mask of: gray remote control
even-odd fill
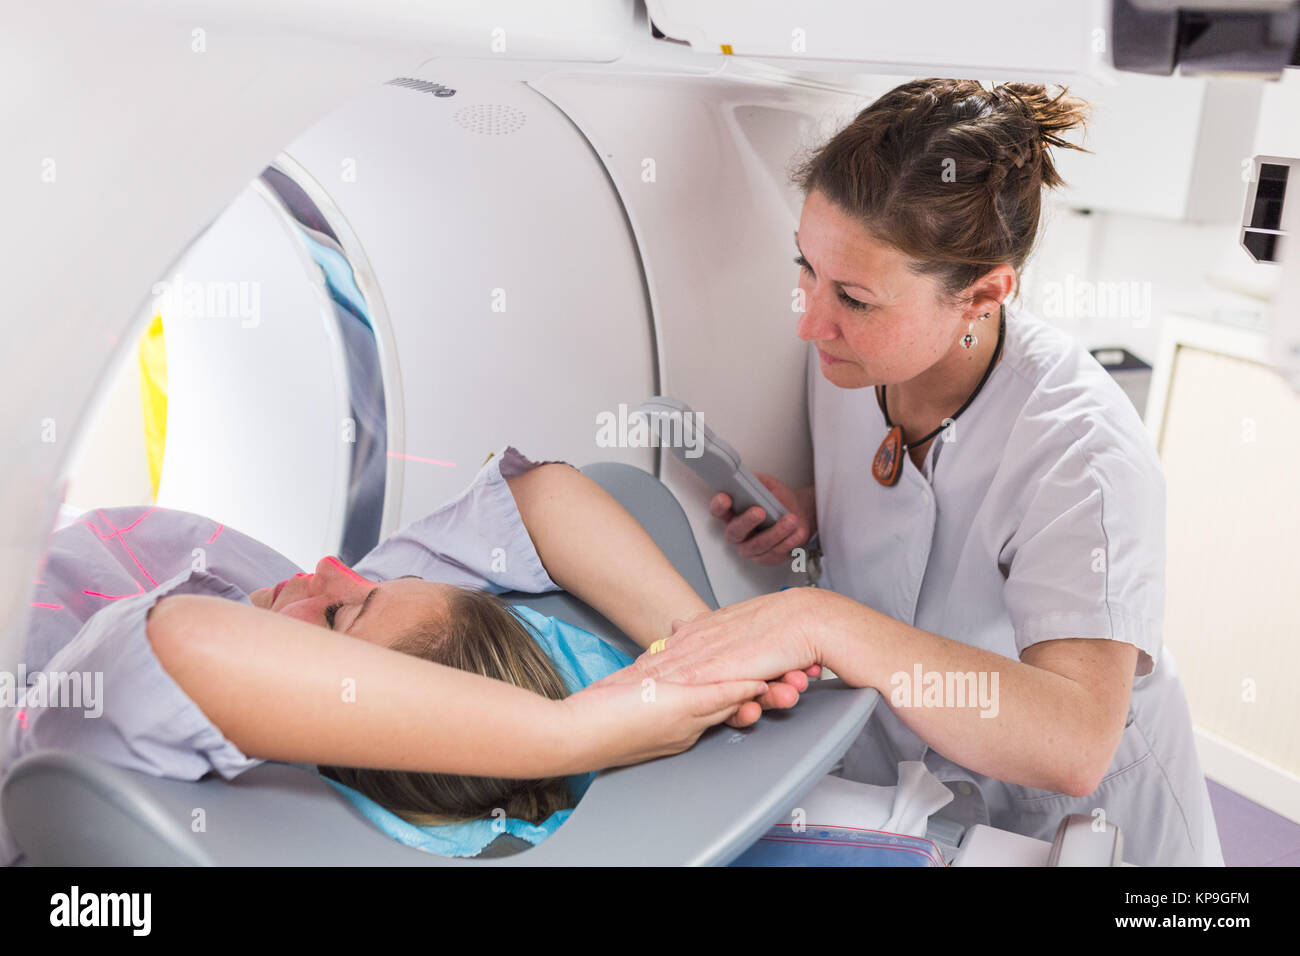
[[[742,462],[735,450],[717,437],[691,408],[679,400],[664,396],[653,396],[636,410],[649,420],[652,434],[658,437],[658,446],[670,448],[674,455],[688,466],[716,492],[725,492],[731,497],[733,513],[740,514],[756,505],[764,509],[765,516],[759,528],[765,530],[788,512],[762,483]]]

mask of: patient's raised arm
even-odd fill
[[[664,684],[653,701],[644,701],[638,683],[598,688],[556,701],[499,681],[436,664],[241,603],[204,595],[174,595],[159,600],[146,621],[150,644],[166,671],[230,741],[250,757],[272,760],[488,776],[536,778],[585,772],[687,749],[706,728],[733,715],[741,703],[765,691],[765,683],[747,680],[694,687]]]
[[[674,619],[689,620],[709,607],[673,566],[644,528],[604,488],[578,470],[563,464],[546,464],[507,479],[521,517],[551,580],[605,615],[643,648],[671,634]]]

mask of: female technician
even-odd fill
[[[1127,863],[1223,865],[1181,682],[1161,639],[1165,591],[1165,486],[1157,455],[1132,404],[1099,364],[1068,335],[1007,304],[1036,239],[1042,189],[1062,184],[1047,151],[1084,118],[1085,102],[1029,84],[1003,84],[989,91],[972,81],[929,79],[905,83],[876,101],[801,166],[796,178],[806,197],[796,237],[803,313],[796,333],[811,345],[808,402],[814,449],[814,485],[799,490],[762,476],[791,514],[762,532],[760,507],[732,517],[726,493],[711,504],[740,553],[762,564],[779,564],[817,532],[823,552],[823,589],[794,588],[703,614],[677,629],[662,653],[641,660],[654,674],[709,679],[786,671],[823,662],[849,684],[878,688],[885,704],[845,757],[844,777],[892,785],[899,760],[923,760],[957,795],[948,814],[1049,840],[1066,813],[1082,813],[1120,826]]]

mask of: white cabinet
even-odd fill
[[[1071,133],[1071,139],[1092,151],[1054,150],[1057,167],[1068,185],[1059,192],[1059,201],[1071,207],[1194,222],[1239,222],[1246,183],[1242,166],[1252,155],[1263,86],[1257,78],[1156,77],[1139,74],[1120,74],[1117,86],[1105,86],[1087,79],[1071,84],[1070,91],[1093,103],[1093,115],[1083,139]]]

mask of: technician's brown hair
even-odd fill
[[[435,616],[420,627],[394,640],[392,649],[448,666],[507,682],[555,700],[568,696],[568,691],[555,666],[518,617],[496,595],[460,587],[453,592],[446,613]],[[490,817],[494,810],[503,810],[506,816],[540,824],[555,812],[575,805],[566,777],[529,780],[320,765],[320,773],[358,791],[405,820],[416,825],[437,825]]]
[[[815,189],[881,240],[893,245],[912,260],[912,270],[937,278],[943,294],[954,300],[995,265],[1010,264],[1018,274],[1033,249],[1040,223],[1042,189],[1064,185],[1048,152],[1049,146],[1089,151],[1064,139],[1062,134],[1085,123],[1090,106],[1063,88],[1051,96],[1043,85],[1007,82],[987,91],[977,81],[931,78],[906,82],[880,97],[813,154],[798,163],[792,179],[806,194]]]

